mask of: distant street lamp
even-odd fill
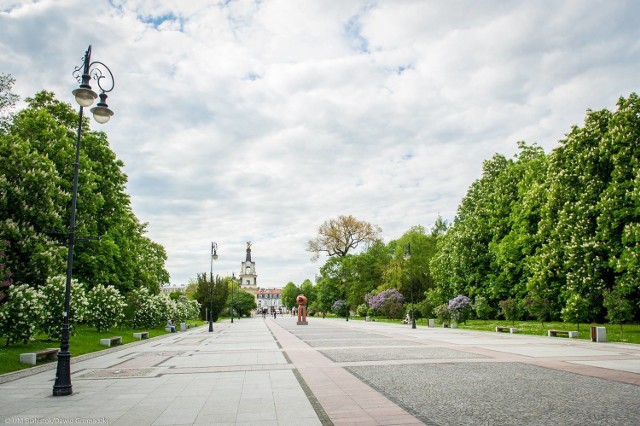
[[[349,320],[349,307],[347,303],[348,295],[347,286],[347,282],[346,278],[343,273],[342,281],[345,289],[345,298],[346,318],[347,323]]]
[[[210,278],[211,282],[210,291],[210,296],[209,319],[209,332],[213,332],[213,323],[212,319],[213,305],[214,282],[213,277],[213,261],[218,259],[217,250],[217,243],[213,242],[211,244],[211,259]]]
[[[409,266],[409,279],[410,283],[411,303],[411,311],[412,325],[412,329],[416,329],[416,324],[414,312],[413,286],[412,278],[412,274],[410,264]],[[404,259],[408,262],[411,258],[411,252],[410,243],[407,243],[406,250],[404,255]]]
[[[231,323],[235,322],[234,321],[234,289],[236,282],[235,272],[232,272],[232,285],[231,304]]]
[[[101,124],[108,122],[113,113],[106,103],[107,93],[114,89],[114,78],[109,68],[101,62],[97,61],[91,62],[91,46],[89,46],[84,56],[82,64],[74,69],[73,75],[81,85],[72,92],[79,106],[79,121],[77,135],[72,193],[72,198],[69,227],[68,242],[68,252],[63,320],[61,335],[60,350],[58,354],[56,376],[53,388],[53,396],[66,396],[72,394],[71,375],[70,371],[69,330],[70,294],[73,266],[73,257],[75,241],[76,214],[81,137],[84,107],[90,107],[98,96],[91,88],[89,84],[91,77],[95,80],[101,91],[99,95],[100,99],[96,107],[91,109],[95,120]]]

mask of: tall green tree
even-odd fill
[[[290,309],[296,306],[296,300],[297,296],[302,292],[293,282],[288,282],[283,288],[281,294],[281,298],[283,305]]]
[[[509,285],[500,279],[495,263],[495,254],[490,249],[490,245],[502,240],[509,231],[510,208],[517,195],[517,182],[508,171],[514,162],[497,153],[492,159],[484,162],[482,177],[473,182],[458,208],[457,214],[453,224],[445,236],[438,241],[438,254],[433,256],[432,270],[433,276],[446,291],[442,296],[451,298],[458,294],[463,294],[472,298],[481,293],[496,302],[511,292]]]
[[[533,255],[540,246],[540,240],[538,236],[538,226],[540,219],[542,206],[545,200],[545,185],[547,157],[542,148],[536,145],[528,146],[523,141],[518,144],[520,150],[511,164],[505,172],[508,187],[515,186],[516,190],[508,208],[509,214],[506,234],[500,239],[495,237],[490,244],[489,249],[492,255],[492,279],[487,283],[494,287],[490,292],[495,299],[499,299],[512,296],[519,300],[523,300],[528,292],[527,285],[532,273],[527,264],[527,258]]]
[[[345,256],[342,260],[341,265],[341,279],[344,290],[344,298],[347,304],[351,309],[363,303],[365,295],[382,285],[384,274],[392,258],[392,252],[389,247],[381,241],[377,241],[369,246],[367,249],[358,254]]]
[[[542,211],[539,232],[542,244],[532,261],[534,267],[530,287],[540,293],[544,293],[551,304],[556,317],[558,312],[579,312],[580,320],[603,319],[602,290],[608,286],[607,249],[597,238],[597,221],[600,214],[598,205],[602,193],[608,185],[612,168],[611,160],[603,152],[602,140],[608,129],[611,114],[608,110],[588,112],[583,128],[576,126],[550,155],[547,173],[547,199]]]
[[[227,301],[226,305],[230,308],[233,307],[234,310],[238,317],[245,316],[250,316],[252,310],[258,309],[255,298],[252,294],[245,291],[236,289],[235,293],[233,295],[233,302],[232,300],[232,296],[230,293],[227,297]],[[234,284],[237,286],[237,283]]]
[[[306,279],[300,286],[300,292],[305,295],[306,298],[307,296],[307,304],[310,306],[316,300],[317,296],[316,290],[312,282],[308,279]]]
[[[50,230],[64,229],[66,216],[64,208],[67,198],[54,164],[47,156],[34,149],[29,142],[13,134],[0,135],[0,169],[4,171],[0,176],[0,239],[7,242],[4,252],[4,262],[8,270],[12,271],[12,281],[19,284],[43,285],[48,278],[64,272],[66,248],[49,235]]]
[[[78,113],[70,105],[56,100],[52,93],[44,91],[27,100],[27,107],[14,115],[6,131],[0,134],[0,147],[2,167],[6,171],[0,179],[0,191],[3,195],[0,205],[0,230],[2,237],[11,242],[6,255],[16,282],[37,286],[44,284],[47,278],[64,272],[66,260],[65,247],[73,180]],[[74,276],[91,287],[98,285],[113,285],[123,293],[139,287],[145,287],[157,294],[161,285],[168,282],[169,276],[165,268],[166,254],[163,247],[146,237],[146,224],[140,223],[131,208],[129,196],[125,193],[127,178],[122,171],[123,164],[111,150],[105,133],[90,130],[90,121],[85,117],[83,124],[80,164],[76,232],[79,239],[75,249]]]
[[[609,121],[608,131],[604,138],[601,151],[611,161],[612,169],[608,185],[601,195],[598,206],[597,231],[597,242],[608,249],[608,267],[605,286],[609,289],[616,287],[615,295],[624,294],[627,299],[632,302],[630,312],[640,319],[640,99],[635,93],[626,98],[619,99],[616,110]]]
[[[330,257],[327,261],[320,269],[320,275],[316,285],[316,291],[317,299],[316,301],[317,309],[323,312],[330,312],[335,301],[340,299],[344,300],[345,294],[344,285],[342,280],[344,276],[342,268],[342,258],[336,257]]]
[[[224,309],[229,295],[229,285],[230,277],[222,278],[217,275],[215,277],[211,276],[207,277],[207,273],[197,274],[197,288],[195,296],[197,301],[201,304],[200,310],[201,318],[208,321],[207,313],[209,313],[213,322],[217,321],[221,313]]]
[[[411,300],[411,294],[415,304],[424,299],[424,293],[429,289],[434,287],[434,282],[430,267],[431,259],[435,256],[436,250],[437,237],[428,234],[423,226],[419,225],[412,227],[399,238],[394,246],[394,258],[390,263],[390,269],[395,272],[392,276],[396,277],[397,284],[392,286],[386,286],[389,288],[395,288],[401,292],[405,297],[407,301]],[[408,246],[410,247],[411,257],[405,260],[405,255]]]

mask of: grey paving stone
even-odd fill
[[[547,425],[551,426],[616,425],[638,426],[640,417],[640,387],[632,385],[519,363],[485,363],[457,364],[433,364],[354,366],[347,369],[428,424],[449,425]]]
[[[384,348],[334,349],[330,349],[320,350],[320,352],[335,362],[383,361],[390,360],[429,359],[464,359],[487,358],[481,355],[444,348],[436,348],[420,346],[414,347]]]
[[[305,342],[313,347],[364,347],[397,346],[422,346],[419,342],[404,340],[396,340],[381,338],[376,339],[366,339],[361,340],[343,339],[321,340],[311,340]]]

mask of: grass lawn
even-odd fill
[[[108,347],[100,345],[100,339],[117,336],[121,336],[123,345],[129,343],[139,341],[133,337],[133,332],[148,331],[150,338],[169,333],[162,327],[151,329],[137,329],[122,327],[113,328],[109,331],[99,333],[92,327],[85,325],[76,326],[76,334],[70,337],[70,350],[72,357],[106,349]],[[22,353],[33,352],[48,348],[60,348],[60,340],[49,341],[46,335],[38,335],[34,340],[26,344],[22,343],[17,343],[5,348],[6,338],[0,339],[0,374],[1,374],[33,367],[27,364],[23,364],[19,362],[19,355]],[[191,320],[187,322],[201,325],[205,322],[198,320]],[[47,362],[57,362],[55,361],[38,360],[37,365],[41,365]]]
[[[591,326],[606,327],[606,338],[607,342],[619,342],[640,344],[640,325],[636,324],[625,324],[621,330],[620,325],[614,324],[575,324],[559,322],[546,322],[542,324],[538,322],[526,321],[515,321],[515,326],[511,321],[497,320],[471,320],[464,324],[459,324],[457,328],[478,330],[495,332],[496,326],[505,326],[519,328],[519,333],[526,334],[547,336],[547,330],[556,330],[579,331],[578,339],[591,340],[590,329]]]
[[[590,326],[606,327],[606,336],[607,342],[618,342],[640,344],[640,324],[625,324],[621,330],[620,325],[614,324],[580,324],[579,327],[575,324],[559,322],[546,322],[542,324],[538,322],[528,321],[515,321],[515,326],[511,321],[501,320],[470,320],[465,324],[458,324],[458,328],[465,329],[482,331],[495,332],[496,326],[505,326],[518,328],[520,334],[547,336],[547,330],[556,330],[579,331],[578,339],[590,340]],[[381,317],[375,317],[375,321],[382,322],[401,324],[403,320],[395,319],[389,319]],[[416,321],[416,326],[428,327],[428,320],[424,319],[420,319]],[[350,317],[350,320],[364,320],[364,317]]]

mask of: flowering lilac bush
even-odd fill
[[[470,299],[466,296],[462,295],[459,295],[449,301],[448,307],[452,321],[457,322],[466,322],[470,315],[472,311],[472,304]]]
[[[127,296],[125,312],[125,317],[128,323],[134,328],[153,328],[161,325],[171,318],[172,312],[166,310],[167,306],[159,295],[154,295],[150,294],[149,290],[145,288],[140,288],[131,291]]]
[[[201,304],[196,300],[182,300],[181,302],[185,304],[186,305],[187,315],[186,319],[193,319],[198,318],[201,307]]]
[[[398,290],[394,289],[388,289],[376,294],[370,293],[365,296],[365,300],[370,308],[374,309],[374,311],[378,311],[382,307],[385,302],[389,301],[402,304],[404,301],[404,297]]]
[[[177,322],[185,322],[190,319],[197,318],[200,310],[200,303],[195,300],[188,300],[184,298],[176,299],[177,300],[171,299],[165,295],[161,295],[163,303],[166,304],[166,311],[170,313],[170,317],[174,319]]]
[[[57,276],[48,279],[45,285],[39,288],[43,295],[43,318],[40,329],[48,335],[49,339],[56,340],[61,337],[61,330],[64,317],[64,305],[66,281],[66,276]],[[88,310],[88,304],[83,286],[75,279],[71,281],[69,324],[69,331],[72,336],[74,333],[74,324],[82,322]]]
[[[115,287],[98,285],[87,293],[87,298],[89,307],[89,311],[86,318],[89,324],[93,326],[100,332],[109,330],[110,328],[121,324],[124,318],[124,309],[126,305],[123,298],[120,293]]]
[[[27,285],[12,285],[9,290],[9,297],[7,301],[0,306],[0,332],[7,337],[6,347],[20,341],[27,343],[32,339],[38,326],[42,322],[43,311],[42,294],[36,290]]]
[[[183,318],[184,314],[183,310],[178,306],[175,300],[171,299],[167,294],[163,294],[149,296],[153,299],[155,297],[155,302],[158,306],[159,310],[164,313],[165,317],[160,319],[163,322],[165,322],[169,319],[173,319],[177,323],[184,322],[185,318]]]
[[[336,315],[345,316],[347,313],[347,306],[344,300],[339,299],[335,301],[334,302],[332,306],[332,313],[333,311]]]
[[[376,294],[372,292],[365,296],[365,300],[369,306],[376,314],[380,314],[390,318],[399,318],[404,315],[402,305],[404,301],[404,297],[397,289],[388,289]]]

